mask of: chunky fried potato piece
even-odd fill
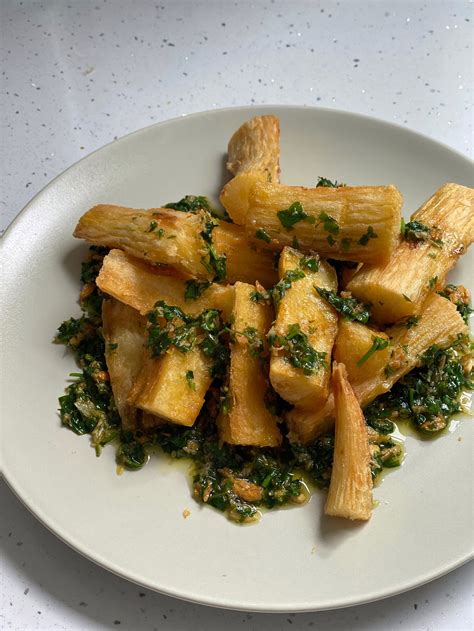
[[[123,429],[132,431],[137,429],[140,424],[147,427],[155,426],[161,422],[155,416],[145,415],[133,405],[128,402],[129,394],[142,367],[145,336],[146,319],[134,309],[113,299],[103,301],[102,309],[103,331],[105,346],[105,356],[111,385],[116,406],[122,421]]]
[[[226,282],[233,283],[239,281],[251,284],[258,282],[265,286],[271,286],[277,282],[278,276],[274,261],[274,254],[268,251],[260,250],[248,241],[244,228],[227,222],[223,221],[213,230],[213,240],[216,250],[219,255],[225,254],[227,271]]]
[[[344,364],[338,364],[335,361],[332,374],[333,380],[335,407],[335,438],[334,457],[330,484],[325,509],[327,515],[346,518],[352,520],[367,520],[371,518],[373,504],[372,495],[372,481],[370,467],[370,456],[367,429],[361,408],[348,379]]]
[[[146,412],[173,423],[188,426],[193,425],[204,403],[204,397],[212,381],[211,374],[212,361],[197,346],[184,354],[172,346],[163,356],[156,359],[151,358],[148,353],[144,360],[140,374],[129,396],[129,402]]]
[[[203,213],[187,213],[161,208],[141,210],[109,205],[99,205],[92,208],[81,217],[74,232],[74,237],[86,239],[91,243],[124,250],[129,254],[148,262],[170,265],[186,276],[211,280],[214,274],[203,263],[207,255],[205,243],[200,235],[207,216]]]
[[[186,299],[187,282],[196,283],[168,275],[163,275],[160,271],[120,250],[114,249],[104,259],[102,267],[96,281],[99,288],[107,294],[136,309],[143,315],[147,314],[160,299],[169,305],[178,306],[190,315],[198,315],[205,309],[212,307],[221,310],[224,320],[228,321],[233,305],[233,287],[213,284],[202,290],[202,294],[195,299]]]
[[[322,187],[308,188],[261,182],[256,182],[249,194],[249,206],[246,222],[246,229],[249,240],[262,248],[277,250],[297,243],[297,248],[304,252],[315,251],[324,258],[371,263],[382,263],[388,260],[397,243],[400,229],[402,197],[395,185],[329,188]]]
[[[280,132],[279,121],[277,117],[270,115],[264,116],[257,116],[246,122],[236,131],[229,142],[227,168],[235,177],[223,187],[220,197],[220,201],[236,224],[244,225],[248,208],[248,198],[250,190],[257,181],[279,182]]]
[[[347,288],[359,299],[373,304],[372,311],[373,317],[383,323],[392,323],[402,318],[418,313],[429,292],[443,285],[447,274],[455,265],[474,240],[474,189],[455,184],[447,183],[436,191],[411,217],[411,222],[417,222],[428,229],[430,233],[423,229],[419,232],[420,240],[400,239],[389,260],[384,263],[364,266],[348,283]]]
[[[272,330],[277,336],[284,338],[296,323],[302,334],[307,336],[308,345],[318,353],[325,354],[320,364],[310,373],[306,373],[303,368],[296,368],[289,361],[283,348],[272,347],[270,366],[270,379],[275,390],[286,400],[294,405],[313,408],[323,405],[329,394],[330,359],[337,328],[338,317],[334,310],[317,292],[315,287],[321,287],[334,291],[338,288],[335,270],[326,262],[321,261],[316,257],[312,258],[314,269],[302,268],[303,256],[297,250],[287,247],[281,253],[279,266],[280,278],[284,278],[288,272],[297,271],[305,276],[293,282],[279,302],[275,324]]]
[[[278,279],[271,252],[261,252],[247,240],[244,228],[225,221],[211,220],[217,224],[210,234],[211,244],[203,238],[203,232],[208,231],[209,214],[203,211],[195,214],[166,209],[136,210],[118,206],[100,205],[91,209],[81,217],[73,235],[85,239],[95,244],[123,250],[130,255],[151,264],[157,264],[171,267],[184,277],[211,281],[217,273],[210,261],[215,257],[225,257],[225,273],[219,281],[232,283],[240,281],[253,283],[257,281],[272,285]]]
[[[236,340],[231,344],[231,362],[230,366],[228,410],[221,411],[218,421],[219,432],[223,441],[233,444],[246,445],[253,445],[261,447],[279,445],[282,439],[275,418],[266,406],[265,397],[270,384],[265,373],[260,352],[265,350],[265,337],[272,320],[271,306],[251,301],[250,296],[255,290],[254,286],[238,282],[235,286],[235,298],[232,329]],[[255,346],[255,342],[261,343],[260,347]]]
[[[337,334],[334,347],[334,358],[336,362],[344,364],[350,384],[353,386],[358,383],[362,383],[366,379],[368,374],[380,373],[388,363],[393,349],[389,346],[374,353],[365,361],[360,365],[360,361],[373,345],[374,336],[385,340],[389,340],[388,334],[378,331],[358,322],[349,320],[341,317],[339,323]]]

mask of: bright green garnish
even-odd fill
[[[425,433],[433,434],[444,429],[452,415],[462,410],[460,401],[463,390],[472,390],[474,386],[472,369],[469,368],[470,345],[467,336],[460,336],[452,346],[446,349],[433,346],[420,357],[421,367],[415,368],[394,385],[390,392],[379,397],[364,410],[368,423],[379,422],[401,419],[410,419],[417,429]]]
[[[213,210],[211,205],[207,197],[203,196],[187,195],[181,199],[177,202],[171,202],[164,205],[164,208],[172,209],[178,211],[192,213],[196,213],[201,210],[205,210],[209,212]]]
[[[277,307],[280,301],[286,293],[286,292],[292,285],[292,283],[296,281],[305,277],[305,273],[301,270],[296,269],[292,270],[288,270],[280,280],[276,284],[270,291],[270,294],[273,300],[275,307]]]
[[[255,234],[256,238],[265,242],[270,243],[271,241],[271,237],[268,233],[267,231],[262,228],[258,228],[260,229],[257,229]]]
[[[284,227],[288,230],[292,230],[295,224],[301,221],[307,221],[310,223],[315,223],[315,219],[304,211],[302,204],[298,201],[296,201],[287,209],[281,210],[277,212],[277,215],[283,227]]]
[[[231,341],[235,343],[236,336],[240,335],[246,338],[247,342],[247,346],[250,354],[254,357],[263,358],[265,351],[264,341],[260,335],[255,327],[247,326],[243,331],[239,331],[231,330]]]
[[[299,324],[292,324],[288,326],[288,333],[284,336],[279,336],[271,332],[268,337],[269,343],[273,348],[282,349],[286,361],[296,368],[302,369],[305,375],[310,375],[320,368],[328,366],[325,360],[327,353],[315,350],[310,344],[307,335],[301,331]]]
[[[319,256],[301,256],[299,263],[301,269],[307,269],[313,272],[317,272],[319,269]]]
[[[389,344],[389,340],[378,336],[374,336],[372,345],[369,349],[357,362],[357,366],[361,366],[376,352],[387,348]]]
[[[332,235],[337,235],[339,232],[339,225],[337,221],[332,217],[323,211],[318,217],[321,222],[323,222],[323,226],[324,230]]]
[[[212,239],[212,233],[215,227],[219,224],[219,220],[213,217],[209,213],[205,213],[203,219],[203,228],[200,234],[204,241],[207,252],[207,257],[202,257],[201,261],[206,270],[210,273],[215,273],[214,281],[221,282],[226,279],[226,254],[218,255],[214,246]]]
[[[374,231],[372,226],[368,226],[367,232],[358,240],[358,243],[363,246],[366,246],[369,242],[370,239],[373,239],[378,237],[378,235]]]
[[[153,357],[159,357],[169,348],[173,346],[179,351],[185,353],[198,346],[206,356],[215,360],[210,374],[214,377],[222,375],[225,371],[228,363],[229,353],[227,346],[223,344],[220,338],[221,333],[225,328],[220,318],[220,311],[213,309],[207,309],[195,318],[186,314],[178,307],[168,305],[163,301],[158,301],[152,311],[148,313],[148,334],[147,345]]]
[[[185,374],[186,380],[190,389],[192,390],[196,390],[196,385],[194,379],[194,373],[192,370],[188,370]]]
[[[335,308],[340,313],[349,320],[357,321],[366,324],[370,318],[370,305],[362,303],[354,298],[350,297],[345,298],[338,296],[336,292],[315,286],[315,288],[319,295]]]
[[[443,241],[432,237],[432,229],[421,222],[417,221],[411,221],[406,223],[402,218],[401,227],[401,234],[405,240],[415,243],[423,241],[427,241],[440,249],[443,245]]]
[[[208,281],[188,280],[186,282],[186,286],[184,296],[186,300],[195,300],[200,297],[203,293],[212,283]]]
[[[271,297],[269,292],[257,291],[253,291],[250,295],[250,300],[253,302],[262,303],[262,304],[266,302],[271,299]]]
[[[321,187],[334,188],[345,187],[348,186],[344,183],[339,183],[336,179],[334,182],[329,179],[319,176],[318,175],[318,180],[316,184],[316,187]]]

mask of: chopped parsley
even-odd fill
[[[319,269],[319,256],[309,256],[303,255],[299,261],[300,268],[304,270],[306,269],[312,272],[317,272]]]
[[[264,342],[262,338],[255,327],[248,326],[242,331],[232,331],[231,341],[235,341],[235,337],[238,335],[245,337],[247,341],[247,347],[251,356],[253,357],[262,358],[265,353],[265,347]]]
[[[186,300],[195,300],[200,297],[203,293],[212,283],[208,281],[199,281],[194,279],[186,281],[186,284],[184,296]]]
[[[250,300],[253,302],[260,303],[262,304],[267,302],[267,301],[271,299],[270,293],[265,291],[259,291],[257,290],[250,293]]]
[[[469,292],[462,286],[457,286],[453,284],[447,284],[443,290],[438,292],[438,294],[448,299],[455,304],[465,323],[468,324],[470,316],[474,311],[469,304]]]
[[[84,284],[80,296],[80,305],[83,312],[85,312],[90,320],[97,322],[101,319],[102,302],[104,296],[97,286],[95,282],[101,268],[104,257],[110,249],[100,246],[91,246],[89,249],[88,259],[81,264],[81,280]]]
[[[156,229],[158,226],[158,222],[154,220],[153,219],[150,223],[149,230],[148,228],[147,232],[155,232],[155,233],[160,240],[165,235],[165,231],[162,227],[157,230]],[[176,238],[173,236],[171,236],[167,238]]]
[[[301,221],[307,221],[310,223],[315,223],[315,219],[304,211],[302,204],[298,201],[296,201],[287,209],[278,211],[277,214],[279,220],[283,227],[284,227],[288,230],[292,230],[295,224]]]
[[[305,277],[305,273],[301,270],[295,269],[293,270],[288,270],[280,280],[276,284],[270,291],[270,294],[273,300],[275,308],[277,307],[280,301],[286,293],[287,290],[291,288],[292,283]]]
[[[389,343],[389,340],[378,336],[374,336],[372,345],[369,349],[357,362],[358,367],[362,366],[375,352],[382,350],[388,347]]]
[[[318,175],[318,180],[316,184],[316,187],[337,188],[341,187],[345,187],[348,185],[344,183],[340,183],[336,180],[332,181],[329,179],[319,176]]]
[[[66,345],[74,354],[81,371],[73,374],[74,380],[66,389],[65,394],[59,398],[59,412],[62,423],[77,434],[91,434],[91,442],[98,456],[102,446],[116,438],[120,432],[120,419],[115,404],[109,380],[105,358],[105,344],[101,329],[101,310],[97,310],[92,317],[90,305],[81,299],[82,317],[72,318],[60,324],[54,342]],[[81,275],[85,287],[93,284],[94,288],[86,300],[98,292],[94,282],[107,249],[94,247],[90,249],[89,260],[83,264]]]
[[[358,241],[359,245],[365,246],[368,244],[370,239],[373,239],[378,237],[378,235],[374,231],[372,226],[368,226],[367,231]]]
[[[206,270],[210,273],[215,273],[214,281],[221,282],[225,280],[227,272],[226,267],[226,254],[218,255],[212,240],[212,233],[215,227],[219,224],[218,220],[212,217],[208,212],[203,215],[203,228],[200,234],[204,241],[207,252],[207,257],[202,257],[201,261]]]
[[[415,243],[426,241],[439,248],[443,246],[443,241],[440,239],[433,238],[432,233],[432,229],[421,222],[415,220],[406,223],[402,218],[401,229],[402,237],[407,241]]]
[[[196,213],[201,210],[205,210],[209,212],[213,211],[212,207],[207,197],[203,196],[187,195],[181,199],[177,202],[171,202],[164,205],[164,208],[166,208],[189,213]]]
[[[332,235],[337,235],[339,232],[339,225],[337,221],[331,216],[324,212],[321,212],[318,218],[322,223],[323,221],[323,226],[324,230]]]
[[[429,279],[428,286],[430,290],[433,290],[436,286],[438,282],[438,277],[437,275]]]
[[[192,370],[188,370],[185,374],[186,380],[190,389],[194,391],[196,390],[196,385],[194,379],[194,373]]]
[[[273,348],[282,349],[284,353],[284,359],[295,368],[302,369],[305,375],[310,375],[320,368],[328,366],[325,360],[327,353],[315,350],[308,341],[308,337],[301,329],[298,323],[288,325],[288,332],[286,336],[279,336],[271,331],[268,337],[269,343]]]
[[[185,353],[198,346],[206,356],[214,360],[211,373],[214,378],[225,373],[229,357],[229,351],[227,347],[221,340],[220,335],[225,328],[221,320],[219,311],[215,309],[207,309],[196,317],[185,314],[179,307],[167,305],[164,301],[158,301],[153,310],[148,313],[148,336],[146,344],[150,350],[152,357],[159,357],[172,346],[181,352]]]
[[[286,293],[291,287],[294,282],[303,278],[306,276],[302,269],[293,269],[287,271],[279,281],[269,291],[259,290],[251,292],[250,297],[251,302],[264,303],[271,299],[273,300],[274,306],[276,309],[279,303]],[[311,271],[317,271],[319,268],[319,259],[316,257],[306,257],[302,256],[300,260],[300,268],[305,268]]]
[[[344,253],[345,252],[349,251],[351,246],[352,240],[351,238],[343,238],[341,241],[341,249]]]
[[[300,249],[300,244],[298,239],[295,234],[293,237],[292,243],[292,247],[297,250]]]
[[[267,231],[262,228],[258,228],[256,231],[255,236],[256,238],[265,242],[270,243],[272,239],[271,238]]]
[[[324,299],[340,313],[345,317],[350,320],[356,321],[365,324],[369,321],[371,314],[370,309],[370,305],[362,303],[355,299],[356,298],[338,296],[336,292],[315,286],[315,288],[319,295]]]
[[[421,316],[409,316],[404,318],[403,318],[397,322],[394,326],[404,327],[407,329],[413,328],[413,327],[417,326],[421,318]]]
[[[208,250],[209,259],[201,261],[209,272],[215,271],[215,279],[217,282],[221,282],[225,280],[227,274],[226,261],[226,254],[218,255],[213,245],[208,244],[207,248]]]
[[[401,233],[404,239],[408,241],[419,241],[428,240],[430,235],[430,228],[421,222],[415,221],[406,222],[402,217],[401,224]]]
[[[142,468],[147,462],[149,458],[145,445],[143,443],[136,439],[132,432],[122,432],[120,444],[119,444],[116,457],[118,464],[128,469],[135,470]]]

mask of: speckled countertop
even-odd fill
[[[282,103],[318,105],[369,114],[419,131],[472,156],[472,4],[466,0],[431,2],[406,1],[274,2],[78,0],[41,2],[4,0],[0,4],[0,22],[2,141],[0,145],[2,171],[0,231],[4,230],[30,198],[63,169],[107,142],[148,124],[196,111],[242,104]],[[181,602],[147,591],[110,574],[76,554],[42,527],[0,482],[0,628],[11,629],[213,629],[393,629],[471,629],[473,624],[472,601],[472,563],[410,593],[368,605],[319,614],[271,615],[224,612]]]

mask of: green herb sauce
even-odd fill
[[[336,292],[315,286],[315,288],[319,295],[324,299],[337,311],[342,314],[345,318],[365,324],[369,321],[371,314],[370,309],[370,305],[362,303],[354,298],[350,297],[345,298],[338,296]]]
[[[319,488],[327,488],[330,482],[334,445],[334,434],[323,435],[308,445],[290,444],[284,435],[281,447],[264,449],[221,444],[216,423],[220,411],[229,411],[231,405],[226,380],[232,335],[245,335],[253,355],[263,357],[263,341],[254,328],[232,333],[223,324],[217,310],[206,310],[196,317],[188,316],[179,308],[159,302],[149,315],[149,348],[157,356],[172,345],[183,353],[197,345],[214,360],[213,384],[209,390],[201,414],[192,428],[167,423],[150,431],[123,431],[113,398],[105,360],[100,311],[96,305],[104,299],[97,288],[89,288],[89,292],[81,302],[83,313],[79,318],[71,318],[59,326],[55,341],[66,345],[75,355],[81,371],[73,374],[74,380],[59,399],[61,423],[78,434],[89,434],[98,455],[102,446],[113,441],[116,446],[117,464],[133,471],[144,467],[156,445],[175,459],[187,458],[193,462],[193,492],[196,500],[224,512],[236,522],[255,521],[260,509],[303,503],[307,500],[303,475]],[[403,454],[400,444],[390,435],[395,431],[394,420],[409,418],[420,431],[432,434],[441,431],[452,415],[459,411],[462,391],[473,387],[468,355],[470,348],[467,337],[461,337],[448,350],[433,347],[420,358],[422,365],[407,375],[388,393],[377,399],[365,409],[371,455],[371,469],[374,480],[383,469],[399,465]],[[290,361],[303,371],[317,369],[326,359],[307,344],[307,339],[297,324],[289,327],[288,334],[283,340],[272,339],[271,343],[284,345]],[[86,286],[93,285],[106,249],[91,248],[90,259],[83,265],[81,277]],[[282,423],[289,406],[270,387],[265,395],[266,406]],[[293,270],[275,294],[282,295],[295,279],[301,278],[302,270]],[[189,370],[183,375],[192,391],[194,383],[194,373]],[[112,342],[108,351],[118,347]]]
[[[473,373],[469,363],[470,345],[468,338],[462,335],[449,349],[441,349],[434,345],[420,357],[421,366],[413,370],[394,385],[391,391],[379,397],[364,410],[368,424],[400,419],[410,420],[416,429],[426,434],[436,434],[444,429],[452,416],[461,410],[460,400],[463,391],[473,389]]]
[[[311,346],[305,333],[301,331],[299,324],[292,324],[288,326],[288,333],[284,336],[279,336],[273,333],[269,333],[268,340],[271,347],[283,350],[285,360],[294,367],[302,370],[305,375],[311,375],[322,367],[327,367],[326,357],[327,353],[317,351]]]

